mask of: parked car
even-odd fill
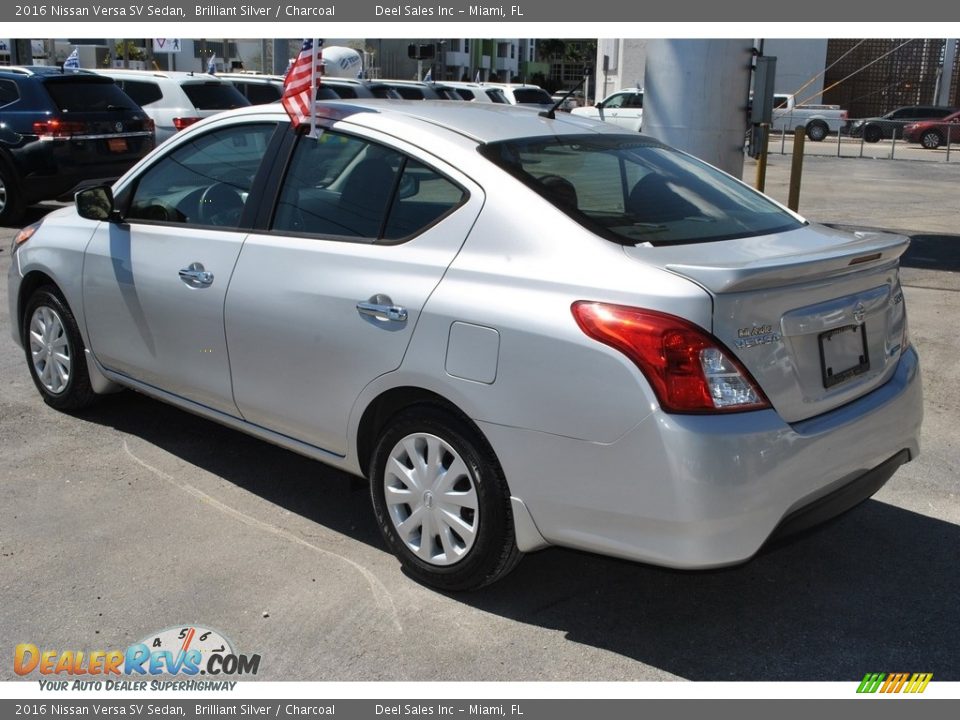
[[[154,125],[139,106],[110,80],[87,72],[64,72],[57,67],[0,67],[0,226],[15,223],[26,206],[43,200],[72,198],[72,193],[86,185],[112,182],[155,146]]]
[[[901,138],[903,129],[908,124],[923,120],[942,120],[960,109],[955,107],[931,106],[906,106],[894,110],[880,117],[861,119],[852,121],[850,128],[850,135],[854,137],[863,137],[864,141],[874,143],[884,139]]]
[[[960,110],[939,120],[928,120],[907,124],[903,130],[903,136],[908,142],[917,143],[928,149],[934,149],[949,142],[954,143],[960,140]]]
[[[444,81],[444,85],[452,89],[460,97],[458,98],[465,101],[488,102],[503,104],[509,104],[509,101],[501,88],[474,82],[458,81]]]
[[[460,100],[461,98],[453,89],[442,83],[426,82],[409,80],[379,79],[367,82],[375,97],[382,98],[398,97],[408,100]]]
[[[562,111],[569,112],[578,107],[583,106],[583,95],[582,91],[571,92],[568,97],[568,91],[564,90],[555,93],[551,96],[551,100],[554,104],[561,103],[558,109]]]
[[[79,192],[75,206],[56,211],[17,235],[9,275],[10,326],[43,401],[56,409],[77,410],[117,387],[127,387],[369,479],[374,511],[385,541],[413,577],[439,588],[472,589],[505,575],[526,551],[557,545],[679,568],[706,568],[745,562],[772,536],[810,525],[868,498],[904,463],[916,456],[923,404],[918,359],[909,339],[897,260],[909,242],[900,236],[869,232],[852,234],[811,224],[738,180],[652,139],[563,113],[554,118],[496,103],[372,101],[326,102],[318,110],[319,140],[293,131],[279,105],[249,107],[207,119],[172,138],[115,184]]]
[[[838,105],[797,103],[796,96],[789,94],[776,94],[773,98],[773,108],[771,130],[778,132],[790,132],[802,125],[809,139],[816,142],[822,141],[831,133],[838,134],[847,129],[848,123],[848,113]]]
[[[148,71],[117,69],[103,69],[95,72],[112,79],[131,97],[135,100],[154,121],[158,143],[162,142],[181,130],[202,119],[223,111],[249,105],[250,101],[227,80],[222,77],[203,73]]]
[[[284,78],[278,75],[239,73],[220,76],[226,78],[232,85],[248,99],[249,103],[253,105],[268,104],[281,101]]]
[[[643,88],[625,88],[612,93],[599,102],[592,106],[579,107],[571,110],[572,114],[604,121],[627,129],[635,132],[640,132],[642,126],[643,110]]]
[[[485,86],[499,88],[510,103],[516,105],[522,105],[532,107],[538,110],[548,110],[555,104],[548,92],[537,85],[517,83],[485,83]]]

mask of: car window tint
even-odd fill
[[[275,230],[373,240],[379,237],[404,159],[400,153],[358,138],[328,131],[313,139],[303,136],[299,139],[282,186],[277,208],[271,228]]]
[[[618,94],[609,98],[603,105],[604,108],[608,108],[613,109],[622,107],[624,103],[625,97],[623,94]]]
[[[395,89],[403,99],[414,100],[421,100],[425,99],[425,91],[417,87],[401,86],[397,86]]]
[[[653,245],[711,241],[779,232],[801,227],[801,222],[766,198],[699,160],[651,141],[618,135],[583,135],[508,141],[488,144],[479,149],[483,155],[525,183],[590,230],[624,244],[649,243]]]
[[[255,105],[262,104],[268,104],[276,102],[281,98],[282,92],[282,88],[279,84],[261,83],[246,83],[245,93],[250,102]]]
[[[539,88],[518,88],[513,91],[514,98],[517,104],[552,104],[550,96],[547,92]]]
[[[460,97],[463,100],[469,101],[474,100],[475,96],[471,90],[464,88],[457,88],[456,92]]]
[[[328,88],[332,94],[333,99],[353,99],[358,97],[357,91],[352,87],[344,85],[346,86],[333,86]],[[318,93],[325,88],[321,86],[318,90]]]
[[[503,91],[499,89],[489,89],[485,92],[491,100],[495,103],[504,104],[509,104],[509,101]]]
[[[220,129],[201,135],[178,147],[150,167],[139,179],[127,213],[127,219],[222,227],[237,227],[253,181],[275,127],[274,123],[258,123]]]
[[[184,83],[182,87],[187,96],[195,107],[200,110],[223,110],[250,105],[249,101],[231,84],[223,82],[201,82],[199,83]]]
[[[465,191],[432,169],[413,159],[408,159],[405,164],[389,214],[383,236],[386,240],[395,240],[413,235],[428,227],[462,203],[465,197]]]
[[[45,86],[49,94],[60,111],[67,112],[97,112],[110,110],[114,108],[131,108],[131,98],[112,82],[102,82],[98,77],[97,80],[89,81],[78,79],[74,81],[56,81],[46,82]]]
[[[123,91],[141,107],[145,106],[158,101],[162,99],[162,92],[157,83],[141,81],[124,80],[121,84]]]
[[[7,80],[0,80],[0,106],[2,106],[13,103],[19,99],[19,93],[16,85],[13,81]]]
[[[624,107],[635,108],[643,108],[643,95],[639,93],[635,93],[628,96],[624,105]]]

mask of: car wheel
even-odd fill
[[[18,181],[15,174],[0,156],[0,226],[16,224],[23,212],[23,204]]]
[[[818,121],[814,121],[807,126],[806,133],[808,138],[812,141],[819,142],[824,140],[827,136],[829,132],[829,128],[825,123]]]
[[[28,365],[31,375],[44,401],[50,406],[63,411],[79,410],[92,404],[98,398],[92,389],[87,368],[83,342],[74,316],[59,292],[51,286],[44,286],[34,292],[27,304],[24,314],[22,333]]]
[[[879,142],[882,138],[882,133],[879,127],[873,126],[867,126],[863,131],[864,140],[869,143],[874,143]]]
[[[927,149],[935,149],[943,143],[943,139],[938,131],[934,130],[928,130],[923,133],[920,138],[920,144]]]
[[[378,525],[390,549],[397,555],[406,571],[418,581],[441,590],[470,590],[491,583],[507,574],[519,561],[521,554],[516,545],[509,494],[503,473],[492,451],[473,428],[452,414],[432,405],[420,405],[409,409],[396,416],[379,439],[372,460],[371,494]]]

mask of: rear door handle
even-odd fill
[[[179,270],[179,277],[187,284],[194,287],[203,287],[210,286],[214,280],[214,273],[205,270],[203,264],[195,262],[187,267]]]
[[[405,322],[408,318],[408,312],[406,308],[393,304],[392,300],[386,295],[378,294],[365,301],[357,302],[356,308],[361,315],[369,316],[382,321]]]

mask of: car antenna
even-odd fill
[[[585,71],[584,76],[578,84],[573,88],[567,91],[565,95],[552,106],[549,110],[542,111],[538,114],[542,117],[545,117],[549,119],[555,119],[555,112],[567,99],[569,97],[583,86],[590,73],[590,68],[586,68]]]

